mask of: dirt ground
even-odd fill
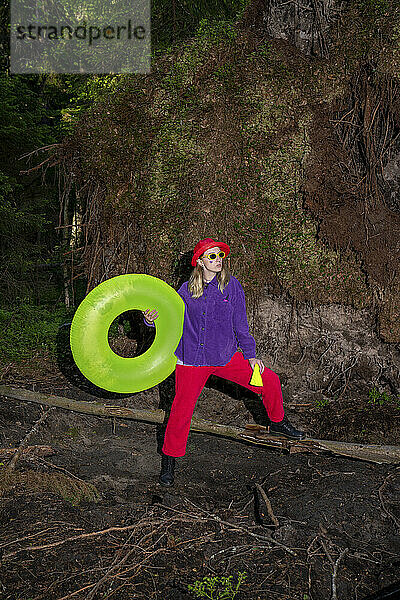
[[[175,486],[164,489],[158,482],[162,426],[82,415],[59,409],[52,409],[29,440],[29,444],[50,446],[52,454],[21,456],[14,471],[4,476],[7,460],[3,460],[0,488],[0,546],[2,561],[0,587],[4,600],[124,599],[184,600],[196,597],[187,587],[206,576],[237,578],[240,571],[247,574],[236,598],[260,600],[331,600],[336,585],[338,600],[359,600],[398,581],[400,561],[399,466],[368,463],[331,455],[294,454],[191,432],[186,456],[178,460]],[[375,408],[385,412],[373,416],[373,409],[342,400],[337,406],[287,408],[287,413],[292,421],[314,435],[331,433],[330,438],[343,439],[364,429],[364,438],[379,436],[389,444],[398,437],[398,410],[383,405]],[[127,406],[156,407],[171,403],[172,376],[159,389],[124,397],[85,386],[77,373],[66,375],[44,360],[26,366],[24,372],[9,368],[2,382],[85,400],[97,400]],[[256,413],[257,397],[240,388],[210,380],[196,407],[197,416],[238,424],[262,419],[262,412]],[[47,407],[0,398],[0,431],[2,448],[17,447]],[[269,512],[263,490],[271,504]]]

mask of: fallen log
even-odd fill
[[[291,453],[304,452],[329,452],[340,455],[380,464],[385,463],[400,463],[400,446],[382,446],[378,445],[350,443],[331,440],[321,440],[309,438],[300,441],[290,440],[269,435],[265,426],[250,424],[243,428],[220,424],[205,420],[192,418],[191,431],[218,435],[258,445],[262,445],[286,450]],[[77,401],[69,398],[35,392],[21,388],[14,388],[4,385],[0,385],[0,396],[26,402],[33,402],[43,405],[57,407],[81,413],[104,417],[118,418],[153,423],[164,423],[165,412],[160,409],[149,410],[128,408],[124,407],[109,405],[97,402]]]
[[[54,450],[50,446],[42,445],[33,445],[23,448],[21,455],[25,458],[36,457],[50,456],[54,454]],[[0,448],[0,460],[2,461],[7,459],[11,459],[14,454],[18,451],[18,448]]]

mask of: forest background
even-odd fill
[[[43,354],[55,356],[56,336],[60,324],[71,319],[78,304],[85,294],[86,285],[85,276],[72,283],[71,264],[71,226],[77,203],[71,202],[68,213],[60,211],[61,179],[58,166],[47,166],[43,171],[31,168],[42,162],[43,153],[59,144],[73,134],[82,113],[105,97],[109,97],[121,83],[137,77],[133,75],[54,74],[18,75],[9,73],[9,2],[0,7],[1,38],[0,43],[1,74],[0,81],[0,251],[2,268],[0,275],[0,300],[1,358],[3,369],[11,362],[20,363]],[[241,1],[201,2],[169,2],[161,0],[154,3],[151,14],[153,59],[178,45],[195,33],[201,21],[232,19],[245,3]]]

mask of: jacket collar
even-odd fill
[[[215,286],[216,285],[218,285],[217,278],[216,274],[210,282],[209,281],[207,285],[211,285],[211,284]]]

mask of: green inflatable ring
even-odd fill
[[[175,368],[177,359],[174,353],[182,336],[185,305],[183,300],[173,288],[159,278],[143,274],[126,274],[111,278],[101,283],[88,294],[77,308],[72,321],[70,333],[70,344],[74,360],[79,369],[87,379],[96,385],[108,391],[123,393],[133,393],[148,389],[158,384],[171,374]],[[109,327],[117,316],[126,311],[136,309],[145,311],[147,308],[156,309],[159,315],[155,322],[156,334],[153,344],[146,352],[139,356],[131,358],[124,358],[113,352],[108,343],[108,335]]]

